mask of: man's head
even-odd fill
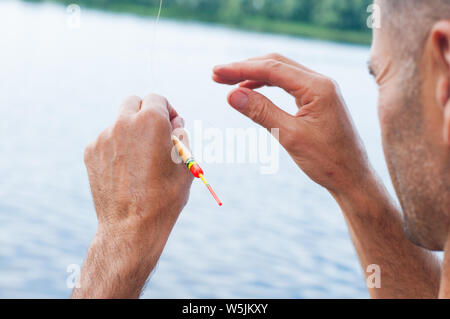
[[[442,250],[450,234],[450,0],[375,0],[381,9],[381,28],[374,30],[374,38],[370,68],[377,80],[380,89],[379,110],[384,149],[391,176],[405,215],[407,234],[413,242],[429,249]]]

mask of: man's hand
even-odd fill
[[[240,88],[231,92],[228,98],[230,104],[237,110],[269,130],[273,128],[279,128],[280,142],[300,168],[311,178],[334,194],[360,187],[371,171],[364,148],[353,124],[344,102],[334,81],[284,57],[276,54],[271,55],[222,66],[215,67],[213,78],[216,82],[229,85],[240,84]],[[264,86],[277,86],[283,89],[293,96],[299,109],[296,115],[292,115],[287,113],[272,103],[268,98],[252,90]]]
[[[367,277],[373,273],[367,271],[369,265],[378,265],[381,270],[381,286],[371,283],[369,291],[374,298],[430,298],[437,297],[439,287],[440,263],[432,254],[411,244],[405,236],[400,212],[369,164],[366,153],[348,111],[336,85],[333,81],[286,58],[275,54],[253,59],[214,68],[213,78],[216,82],[233,85],[239,83],[240,87],[230,93],[228,100],[233,107],[267,129],[279,128],[280,142],[298,165],[309,177],[330,191],[341,207],[349,227],[363,270]],[[266,85],[280,87],[293,96],[299,109],[296,115],[291,115],[283,111],[262,95],[252,90]]]
[[[171,158],[172,145],[171,136],[175,129],[182,129],[184,121],[170,105],[165,98],[155,95],[150,95],[142,100],[137,97],[129,97],[123,102],[117,122],[105,131],[85,149],[85,159],[98,220],[98,231],[87,256],[81,276],[81,288],[74,290],[73,298],[134,298],[138,297],[145,282],[159,259],[170,233],[181,211],[187,202],[190,188],[193,178],[184,166],[175,163]],[[185,138],[183,142],[188,143]]]

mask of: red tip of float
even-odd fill
[[[220,207],[221,206],[224,204],[220,201],[220,200],[217,195],[214,191],[210,185],[206,186],[208,187],[208,189]]]

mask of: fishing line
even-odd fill
[[[207,181],[204,176],[204,172],[203,170],[192,155],[191,151],[177,137],[173,135],[172,137],[172,141],[178,153],[178,154],[193,176],[199,179],[201,179],[213,197],[219,206],[223,205],[221,201],[211,186]],[[158,13],[155,20],[153,34],[153,40],[152,38],[150,57],[151,79],[155,87],[156,83],[154,73],[154,50],[156,39],[157,27],[159,23],[160,18],[162,9],[163,0],[160,0],[159,6]]]
[[[155,62],[154,64],[155,56],[154,52],[155,50],[155,46],[157,31],[157,27],[158,27],[162,11],[163,0],[160,0],[157,15],[155,19],[151,44],[150,49],[150,61],[149,65],[150,69],[150,74],[151,86],[155,87],[156,86],[155,75]],[[156,91],[154,88],[152,91]]]
[[[159,8],[158,13],[156,19],[156,24],[160,23],[159,22],[159,21],[161,14],[162,8],[162,4],[163,0],[160,0]]]

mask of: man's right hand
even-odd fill
[[[251,119],[269,130],[273,128],[279,128],[280,142],[297,164],[308,176],[335,195],[350,191],[356,187],[360,187],[371,172],[365,151],[336,83],[330,79],[278,54],[272,54],[264,57],[255,58],[240,62],[215,67],[213,77],[216,82],[230,85],[239,84],[240,88],[233,90],[229,95],[228,100],[231,106]],[[269,99],[253,90],[264,86],[276,86],[282,88],[294,97],[299,110],[295,116],[287,113],[272,103]]]
[[[151,94],[142,100],[138,97],[129,97],[123,102],[118,120],[86,148],[85,159],[98,220],[98,230],[87,255],[81,275],[80,286],[74,290],[72,298],[138,298],[146,281],[158,261],[171,231],[181,211],[187,202],[193,177],[183,164],[177,164],[172,159],[171,154],[173,147],[171,136],[187,137],[182,141],[188,146],[187,136],[183,130],[184,121],[164,97]]]

